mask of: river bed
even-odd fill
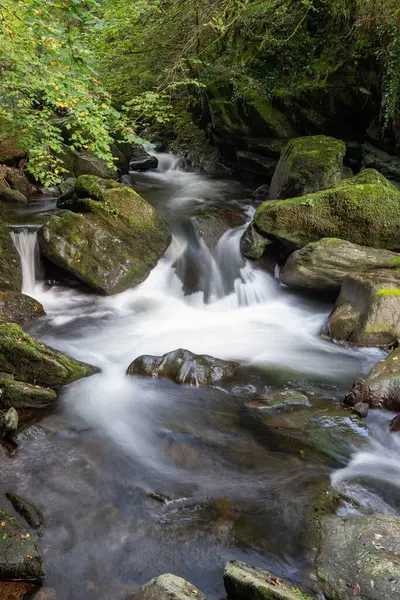
[[[398,436],[387,436],[388,415],[379,411],[370,414],[368,424],[356,422],[337,406],[354,379],[365,374],[384,355],[376,349],[348,349],[323,341],[318,334],[331,306],[290,293],[270,274],[241,258],[239,244],[244,225],[223,232],[215,248],[206,246],[193,216],[200,207],[229,203],[249,220],[254,210],[245,190],[236,182],[212,180],[180,169],[177,159],[162,154],[158,171],[135,175],[135,189],[156,206],[165,219],[174,237],[170,248],[145,282],[133,289],[111,297],[100,297],[83,290],[45,286],[35,265],[34,230],[24,233],[17,226],[14,238],[25,262],[24,291],[41,301],[48,315],[32,325],[28,331],[54,347],[101,368],[101,373],[64,388],[54,411],[42,418],[33,436],[27,439],[10,455],[1,451],[0,488],[29,498],[45,512],[45,529],[40,542],[47,576],[43,584],[56,590],[58,600],[121,600],[150,578],[168,571],[192,581],[210,600],[223,596],[222,568],[228,559],[240,558],[309,587],[308,571],[313,556],[307,541],[307,511],[316,492],[331,480],[359,501],[361,510],[397,514],[400,509],[400,447]],[[248,377],[225,388],[191,388],[166,381],[127,377],[125,372],[131,361],[143,353],[160,355],[180,347],[221,358],[238,360],[248,366]],[[258,397],[287,388],[309,396],[309,413],[295,411],[261,432],[243,420],[243,406]],[[40,217],[8,215],[14,226],[40,221]],[[310,442],[308,419],[318,419],[319,429]],[[51,202],[44,212],[55,208]]]

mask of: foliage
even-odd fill
[[[120,114],[112,108],[110,96],[101,85],[92,67],[92,59],[87,42],[87,33],[96,21],[95,12],[98,8],[96,0],[69,0],[62,2],[55,0],[25,0],[21,2],[2,0],[0,7],[0,115],[2,119],[2,129],[18,132],[20,144],[29,154],[29,171],[39,180],[47,184],[57,184],[63,171],[60,157],[65,135],[69,136],[69,143],[76,149],[87,148],[97,156],[112,164],[110,131],[119,124]]]
[[[154,97],[142,93],[150,91],[166,100],[168,94],[172,104],[201,96],[198,88],[221,89],[235,97],[248,99],[260,94],[264,97],[298,93],[327,85],[336,72],[353,73],[354,85],[362,85],[366,70],[373,71],[380,80],[383,112],[387,122],[396,116],[400,95],[400,10],[398,0],[139,0],[133,3],[126,0],[104,0],[102,7],[103,22],[97,46],[99,66],[107,86],[119,104],[139,95],[143,113],[151,113]],[[166,112],[170,112],[170,105],[166,103]]]

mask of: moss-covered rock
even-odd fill
[[[61,211],[47,221],[39,231],[38,238],[42,253],[49,260],[99,293],[114,294],[136,285],[146,278],[169,244],[171,237],[163,221],[152,206],[131,189],[116,182],[88,176],[78,177],[76,184],[77,197],[69,200],[71,211]]]
[[[18,190],[10,187],[4,180],[2,182],[0,179],[0,202],[11,203],[26,204],[28,201],[27,197]]]
[[[343,158],[346,151],[345,143],[333,138],[322,136],[298,137],[290,141],[284,148],[272,179],[269,194],[269,199],[287,199],[317,192],[331,187],[342,179]]]
[[[38,341],[22,330],[18,324],[0,324],[0,371],[11,374],[19,381],[47,387],[57,387],[90,375],[98,370],[94,367],[76,360],[63,353],[53,349]]]
[[[6,511],[0,509],[0,580],[36,580],[42,578],[44,575],[41,558],[36,544],[31,533],[25,528],[20,525],[15,518],[10,516]]]
[[[361,271],[365,271],[373,269],[392,268],[400,267],[400,255],[386,250],[370,248],[358,245],[336,238],[323,238],[317,242],[313,242],[292,253],[280,273],[280,280],[288,286],[293,288],[335,294],[339,292],[343,279],[347,274]]]
[[[21,290],[22,280],[22,272],[19,254],[14,245],[9,231],[6,225],[0,221],[0,286],[2,290],[11,290],[19,292]]]
[[[311,596],[302,591],[296,586],[272,574],[264,569],[255,567],[238,560],[233,560],[227,563],[224,572],[224,582],[228,600],[311,600],[316,596]]]
[[[63,181],[59,186],[60,195],[58,199],[58,204],[61,200],[61,202],[68,200],[73,196],[75,192],[75,188],[76,178],[74,177],[69,177]]]
[[[374,516],[327,517],[321,521],[319,546],[316,564],[316,571],[320,586],[326,597],[339,600],[352,600],[356,597],[365,600],[397,600],[400,596],[399,559],[400,551],[400,517],[376,515]]]
[[[300,248],[311,242],[315,242],[323,238],[339,238],[361,245],[396,250],[400,248],[400,192],[385,178],[373,170],[363,172],[353,178],[342,181],[330,189],[292,199],[264,202],[257,210],[254,216],[254,224],[258,232],[269,239],[278,240],[288,251]]]
[[[181,384],[196,385],[214,385],[222,380],[233,376],[239,366],[238,362],[221,360],[207,355],[197,355],[187,350],[182,349],[178,349],[160,357],[147,355],[140,356],[134,360],[128,368],[127,374],[151,377],[167,378]]]
[[[323,334],[337,340],[343,340],[354,344],[370,346],[388,344],[400,336],[400,268],[393,268],[349,274],[343,280],[339,297],[323,329]],[[396,261],[393,266],[398,266]]]
[[[205,596],[200,591],[187,581],[173,574],[163,574],[151,580],[140,588],[136,593],[130,596],[127,600],[206,600]]]
[[[56,399],[56,394],[54,390],[36,385],[29,384],[24,382],[7,379],[2,379],[0,374],[0,408],[6,408],[13,407],[17,409],[38,408],[43,408],[52,404]]]
[[[12,432],[16,431],[18,428],[18,412],[12,407],[5,411],[0,411],[0,439],[2,439],[7,435]],[[0,394],[0,408],[1,406],[1,396]]]
[[[366,404],[370,407],[375,408],[382,408],[394,411],[400,411],[400,349],[397,349],[389,354],[387,358],[379,362],[370,372],[365,380],[359,379],[355,381],[350,392],[346,395],[345,402],[347,405],[355,407],[358,404]]]
[[[22,323],[32,321],[45,315],[46,314],[42,305],[37,300],[19,292],[7,291],[0,291],[0,322],[11,322]]]

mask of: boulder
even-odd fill
[[[365,168],[370,168],[375,169],[390,179],[400,182],[400,157],[389,154],[377,148],[368,142],[362,146],[362,150],[363,164]]]
[[[390,344],[395,339],[400,336],[400,268],[395,268],[349,274],[343,280],[339,296],[333,309],[323,329],[323,335],[338,340],[346,341],[353,344],[369,346]]]
[[[19,191],[10,187],[8,183],[3,180],[0,180],[0,201],[6,203],[13,203],[26,204],[28,201],[27,197]]]
[[[280,273],[280,279],[285,285],[298,289],[338,294],[346,274],[375,269],[395,268],[400,266],[400,255],[386,250],[371,248],[354,244],[347,241],[335,238],[324,238],[316,242],[312,242],[291,254]]]
[[[18,409],[37,408],[43,408],[52,404],[56,398],[56,393],[51,389],[37,385],[27,384],[27,383],[10,379],[2,379],[0,374],[0,408],[5,408],[14,407]]]
[[[267,246],[273,244],[273,240],[269,239],[260,233],[258,231],[253,221],[246,229],[241,238],[240,243],[240,247],[242,254],[248,258],[255,260],[259,259],[262,257]]]
[[[57,206],[61,202],[68,200],[74,195],[75,191],[76,177],[69,177],[59,184],[59,189],[60,195],[57,202]]]
[[[37,300],[19,292],[9,291],[0,291],[0,322],[11,322],[22,323],[35,320],[43,316],[46,314],[42,305]]]
[[[6,493],[6,497],[12,505],[15,511],[21,516],[25,519],[28,524],[35,529],[39,528],[43,525],[44,521],[43,515],[41,511],[32,503],[28,501],[24,498],[16,494],[12,493]]]
[[[197,355],[187,350],[179,349],[168,353],[160,357],[147,355],[140,356],[133,361],[128,368],[127,375],[136,375],[157,378],[167,378],[179,384],[198,385],[213,385],[218,383],[222,380],[233,376],[239,367],[239,363],[232,361],[225,361],[206,355]]]
[[[2,290],[12,290],[18,292],[21,290],[22,282],[22,273],[20,259],[18,252],[13,242],[9,231],[6,225],[0,221],[0,285]]]
[[[28,180],[25,176],[22,170],[17,168],[12,167],[8,167],[4,165],[0,165],[0,181],[2,189],[4,185],[6,185],[13,190],[16,190],[25,196],[28,197],[35,195],[39,193],[39,189]],[[21,202],[23,203],[27,201],[27,198]]]
[[[364,246],[396,250],[400,249],[400,191],[380,174],[369,169],[350,179],[341,181],[332,188],[312,194],[290,199],[264,202],[256,211],[253,222],[258,232],[269,239],[277,240],[287,253],[323,238],[339,238]]]
[[[334,138],[323,136],[296,137],[287,144],[282,153],[271,182],[269,193],[269,199],[282,199],[293,198],[317,192],[331,187],[342,179],[343,160],[346,150],[345,144]]]
[[[116,169],[109,166],[105,163],[105,161],[94,156],[91,152],[86,150],[78,151],[68,146],[64,146],[60,158],[63,162],[63,168],[67,170],[65,174],[67,178],[72,177],[76,178],[82,175],[91,175],[103,178],[117,179],[118,175]]]
[[[200,591],[187,581],[173,574],[163,574],[151,580],[140,588],[136,593],[130,596],[127,600],[206,600],[204,595]]]
[[[0,580],[38,580],[44,576],[42,565],[42,561],[36,544],[31,533],[25,528],[20,525],[15,518],[10,516],[6,511],[0,509]]]
[[[320,586],[327,598],[342,600],[352,600],[356,597],[365,600],[397,600],[400,596],[399,557],[400,551],[400,517],[376,515],[372,516],[326,517],[321,521],[320,534],[316,564],[316,571]]]
[[[373,408],[387,409],[393,411],[400,411],[400,349],[397,349],[389,354],[387,358],[379,362],[370,372],[365,380],[361,379],[357,379],[353,384],[351,391],[345,396],[345,404],[355,407],[359,404],[365,404]]]
[[[142,148],[137,148],[133,151],[133,155],[131,158],[129,166],[131,170],[136,171],[144,171],[157,169],[158,165],[158,158],[149,154]]]
[[[233,560],[227,563],[224,572],[224,582],[228,600],[311,600],[316,596],[311,596],[302,591],[296,586],[287,582],[283,579],[272,574],[265,569],[254,567],[248,564],[238,560]]]
[[[18,324],[0,324],[0,371],[14,375],[16,380],[42,386],[53,387],[64,385],[97,372],[96,367],[80,362],[65,354],[47,346],[23,331]]]
[[[10,408],[5,412],[0,412],[0,439],[1,439],[10,433],[17,430],[18,426],[18,416],[17,412],[14,408]],[[0,407],[1,405],[1,397],[0,395]]]
[[[119,183],[90,176],[78,177],[76,184],[77,196],[67,201],[70,210],[59,211],[45,223],[38,233],[38,240],[43,255],[54,264],[99,293],[108,295],[117,293],[141,283],[149,274],[168,246],[171,238],[163,221],[152,206],[131,189]]]

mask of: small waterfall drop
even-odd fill
[[[29,228],[22,228],[18,229],[14,229],[11,233],[12,240],[20,256],[22,272],[22,291],[24,294],[33,295],[35,291],[35,284],[37,276],[40,270],[40,263],[39,248],[37,238],[37,229]]]

